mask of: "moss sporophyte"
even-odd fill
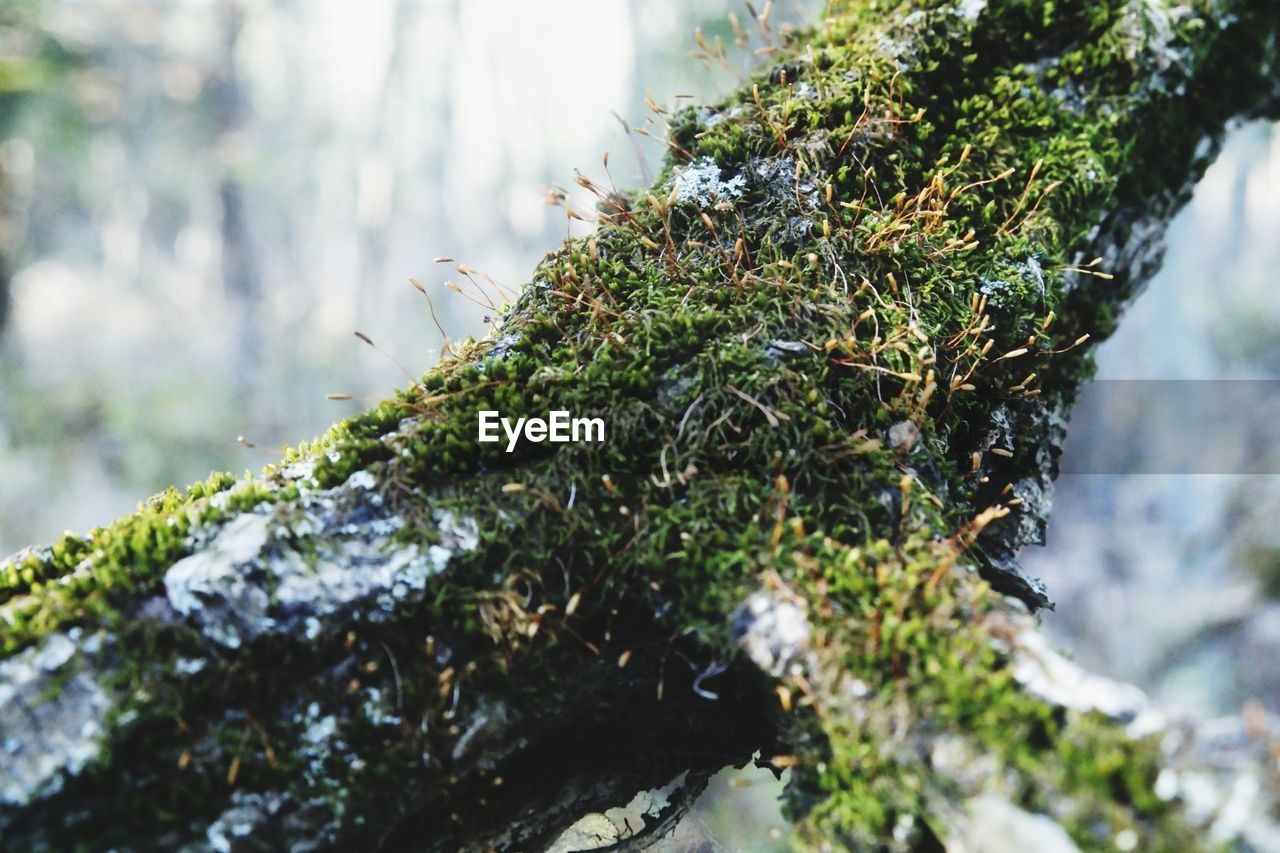
[[[1017,568],[1016,549],[1042,537],[1067,410],[1091,368],[1088,351],[1152,268],[1162,227],[1208,162],[1224,123],[1239,114],[1277,113],[1273,55],[1280,5],[1239,0],[975,0],[904,3],[832,2],[816,28],[769,44],[770,64],[722,102],[673,112],[665,171],[647,191],[603,195],[599,228],[546,256],[491,338],[466,342],[399,396],[341,423],[261,475],[166,492],[115,524],[0,563],[0,684],[26,684],[20,697],[46,731],[4,756],[0,835],[17,847],[159,845],[248,834],[268,848],[313,844],[538,849],[569,809],[604,809],[645,788],[752,757],[791,771],[787,797],[797,845],[820,849],[900,849],[967,837],[977,813],[1052,823],[1062,843],[1103,850],[1137,837],[1150,849],[1195,849],[1218,813],[1187,805],[1213,772],[1192,775],[1192,738],[1172,738],[1136,698],[1057,689],[1070,666],[1036,644],[1029,609],[1048,605],[1047,593]],[[553,410],[606,420],[607,440],[551,443]],[[544,440],[514,440],[501,417],[524,439],[530,416],[547,421]],[[482,443],[479,411],[499,415]]]

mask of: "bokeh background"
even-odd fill
[[[266,449],[316,436],[331,422],[402,384],[436,360],[443,341],[410,277],[421,280],[450,339],[484,335],[491,311],[446,288],[459,273],[433,258],[448,255],[515,289],[542,254],[587,225],[546,204],[548,188],[563,187],[584,211],[592,204],[573,184],[574,168],[623,187],[644,184],[659,164],[662,146],[623,125],[661,135],[661,117],[645,105],[671,106],[688,95],[708,100],[733,85],[733,74],[691,60],[694,29],[732,41],[727,14],[748,15],[736,0],[175,0],[0,0],[0,554],[105,522],[162,488],[201,479],[211,471],[256,469],[271,458],[236,442],[239,435]],[[1160,700],[1203,716],[1237,713],[1248,703],[1280,712],[1280,483],[1274,475],[1112,474],[1063,477],[1046,547],[1026,553],[1026,566],[1046,580],[1059,609],[1043,618],[1051,637],[1089,668],[1139,684]],[[1240,126],[1170,233],[1166,267],[1099,353],[1099,377],[1138,379],[1280,378],[1280,136],[1271,125]],[[680,831],[678,849],[783,850],[771,775],[726,772]],[[1153,433],[1177,426],[1139,417],[1119,425],[1101,417],[1073,424],[1073,443],[1126,442],[1140,458]],[[775,3],[777,27],[816,13],[818,0]],[[1280,470],[1264,447],[1257,470]],[[389,355],[360,343],[358,329]]]

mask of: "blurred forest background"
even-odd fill
[[[327,402],[329,392],[375,401],[406,381],[399,367],[352,336],[358,328],[415,374],[436,361],[442,341],[409,277],[426,285],[449,337],[483,336],[490,312],[445,287],[458,272],[432,259],[447,254],[517,288],[542,254],[586,226],[545,203],[549,187],[574,187],[575,167],[602,181],[602,153],[618,186],[645,184],[660,165],[661,145],[625,130],[611,112],[660,136],[660,122],[645,101],[669,108],[687,94],[708,100],[733,85],[733,74],[705,69],[689,57],[695,29],[732,41],[728,12],[747,17],[738,0],[306,0],[0,0],[0,554],[106,522],[153,492],[221,470],[257,469],[271,458],[236,443],[241,434],[266,449],[307,439],[366,402]],[[1059,609],[1044,618],[1047,631],[1089,668],[1139,684],[1161,700],[1206,716],[1280,707],[1280,477],[1164,473],[1064,476],[1046,548],[1026,554],[1028,567],[1048,582]],[[1172,231],[1166,267],[1099,355],[1101,378],[1280,378],[1280,133],[1256,123],[1238,129]],[[683,849],[783,850],[769,774],[725,774],[680,835]],[[1072,444],[1127,442],[1140,459],[1153,432],[1177,427],[1136,413],[1123,422],[1097,417],[1073,424]],[[815,13],[817,0],[775,4],[777,26]],[[1269,455],[1258,470],[1280,470]]]

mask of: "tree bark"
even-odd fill
[[[1046,647],[1028,611],[1049,604],[1045,590],[1016,567],[1016,550],[1042,536],[1067,409],[1090,368],[1088,349],[1158,264],[1163,226],[1186,198],[1233,118],[1277,115],[1277,6],[1247,1],[943,0],[918,4],[836,3],[817,27],[789,39],[764,71],[724,103],[675,115],[668,166],[652,188],[625,199],[601,189],[602,227],[548,256],[491,338],[468,344],[415,385],[249,480],[223,476],[151,499],[135,516],[0,563],[0,835],[18,847],[373,848],[560,850],[610,842],[600,811],[679,780],[617,844],[643,847],[665,830],[711,771],[752,757],[792,771],[787,797],[798,847],[978,849],[985,832],[1033,849],[1277,847],[1266,721],[1228,733],[1168,720],[1131,689],[1083,674]],[[604,443],[478,443],[477,411],[533,417],[558,409],[606,421]]]

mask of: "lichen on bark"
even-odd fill
[[[0,832],[27,845],[361,845],[537,849],[577,821],[688,772],[690,785],[759,751],[775,766],[793,768],[787,796],[799,844],[820,849],[962,843],[984,819],[1088,847],[1168,848],[1271,839],[1265,797],[1241,811],[1188,735],[1121,688],[1085,678],[1036,642],[1030,610],[1049,604],[1045,590],[1016,567],[1016,550],[1042,536],[1067,409],[1089,370],[1088,350],[1158,261],[1159,235],[1236,116],[1275,114],[1277,10],[1241,0],[1152,0],[875,3],[835,3],[732,97],[676,115],[667,166],[652,188],[621,197],[602,192],[600,229],[549,254],[491,339],[469,343],[394,399],[343,423],[262,475],[163,494],[112,526],[0,563],[0,716],[59,707],[46,682],[96,687],[104,698],[74,762],[51,748],[39,774],[5,777]],[[533,417],[554,408],[606,419],[605,443],[503,447],[475,442],[478,410]],[[13,678],[51,660],[39,678]]]

